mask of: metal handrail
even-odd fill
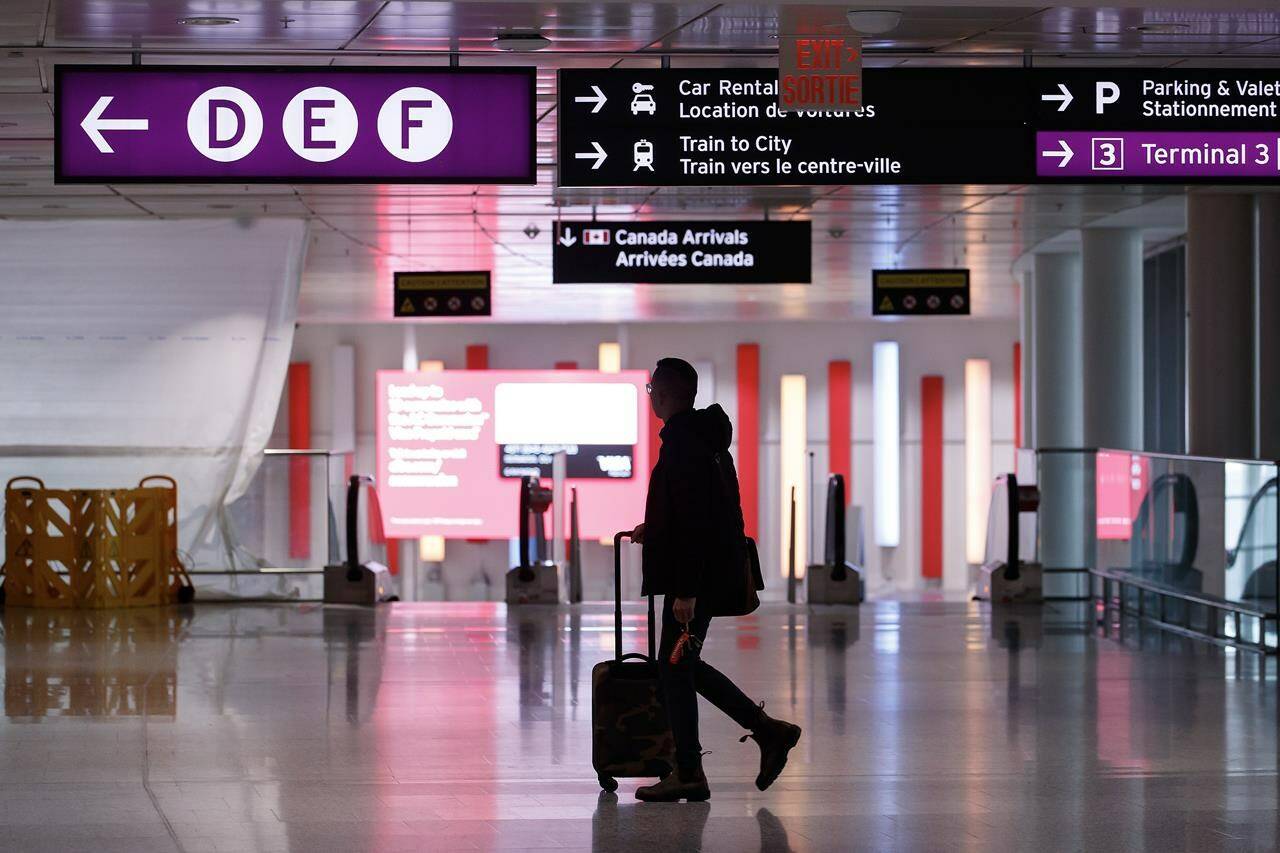
[[[1269,459],[1254,459],[1213,457],[1155,451],[1138,450],[1108,447],[1046,447],[1033,449],[1035,453],[1048,455],[1059,454],[1065,455],[1072,454],[1082,455],[1104,452],[1129,454],[1139,456],[1177,461],[1216,463],[1220,464],[1231,463],[1250,465],[1278,465],[1277,461]]]
[[[1090,598],[1102,600],[1104,609],[1111,609],[1110,583],[1119,585],[1118,610],[1122,613],[1129,611],[1125,599],[1125,587],[1130,586],[1142,591],[1155,594],[1158,598],[1159,612],[1154,616],[1146,612],[1144,596],[1138,595],[1137,616],[1182,634],[1221,644],[1223,643],[1272,655],[1280,649],[1267,644],[1266,622],[1276,621],[1280,627],[1280,614],[1207,594],[1184,590],[1117,570],[1090,569],[1090,575],[1103,581],[1102,595],[1097,595],[1091,580]],[[1170,597],[1191,604],[1197,604],[1215,611],[1232,614],[1235,632],[1233,638],[1218,634],[1216,615],[1209,633],[1191,627],[1189,612],[1184,625],[1165,619],[1165,600]],[[1241,615],[1257,619],[1259,623],[1259,633],[1257,643],[1242,640]]]
[[[352,455],[354,451],[337,451],[321,449],[269,449],[262,450],[263,456],[293,456],[316,457],[336,457]]]

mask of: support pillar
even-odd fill
[[[1141,231],[1135,228],[1097,228],[1082,231],[1082,276],[1081,325],[1084,445],[1140,451],[1144,447],[1143,344],[1143,247]]]
[[[1187,451],[1193,455],[1242,458],[1253,455],[1254,389],[1255,365],[1253,355],[1254,309],[1253,197],[1240,194],[1196,194],[1187,195],[1187,291]]]
[[[1280,460],[1280,381],[1280,195],[1260,194],[1255,197],[1255,227],[1254,326],[1255,362],[1253,391],[1255,408],[1255,458]]]
[[[1035,375],[1035,320],[1033,274],[1029,271],[1023,274],[1020,284],[1020,336],[1021,352],[1020,375],[1019,379],[1022,391],[1020,399],[1022,431],[1020,448],[1032,448],[1037,445],[1035,411],[1035,394],[1036,390]]]
[[[1075,253],[1036,254],[1031,303],[1033,321],[1030,325],[1034,347],[1032,388],[1023,392],[1033,400],[1034,447],[1081,447],[1083,440],[1083,413],[1081,331],[1081,258]]]
[[[1035,448],[1080,448],[1083,443],[1083,412],[1081,326],[1081,257],[1075,253],[1036,254],[1030,290],[1031,335],[1034,349],[1030,387],[1024,391],[1032,400]],[[1046,453],[1039,456],[1038,480],[1042,497],[1040,512],[1040,560],[1048,568],[1079,568],[1089,566],[1091,551],[1085,501],[1091,494],[1092,458],[1079,453]],[[1047,594],[1072,594],[1077,591],[1047,587]]]

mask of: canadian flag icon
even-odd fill
[[[584,245],[609,245],[611,241],[611,233],[609,229],[603,228],[586,228],[583,232],[583,241]]]

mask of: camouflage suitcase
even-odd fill
[[[674,744],[660,693],[656,659],[654,598],[648,596],[648,654],[622,654],[621,545],[629,533],[618,533],[614,538],[615,568],[615,658],[598,663],[592,670],[592,698],[593,764],[603,790],[614,791],[618,786],[616,777],[662,777],[673,768]]]

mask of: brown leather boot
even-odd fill
[[[710,799],[709,786],[700,762],[696,766],[673,770],[658,783],[637,789],[635,795],[638,800],[649,802],[677,802],[681,800],[692,802],[701,802]]]
[[[777,779],[787,763],[789,751],[797,744],[802,732],[800,727],[792,723],[772,718],[765,713],[762,705],[758,722],[753,726],[750,733],[741,737],[739,742],[745,742],[749,737],[756,741],[761,751],[760,772],[756,779],[756,787],[763,792]]]

